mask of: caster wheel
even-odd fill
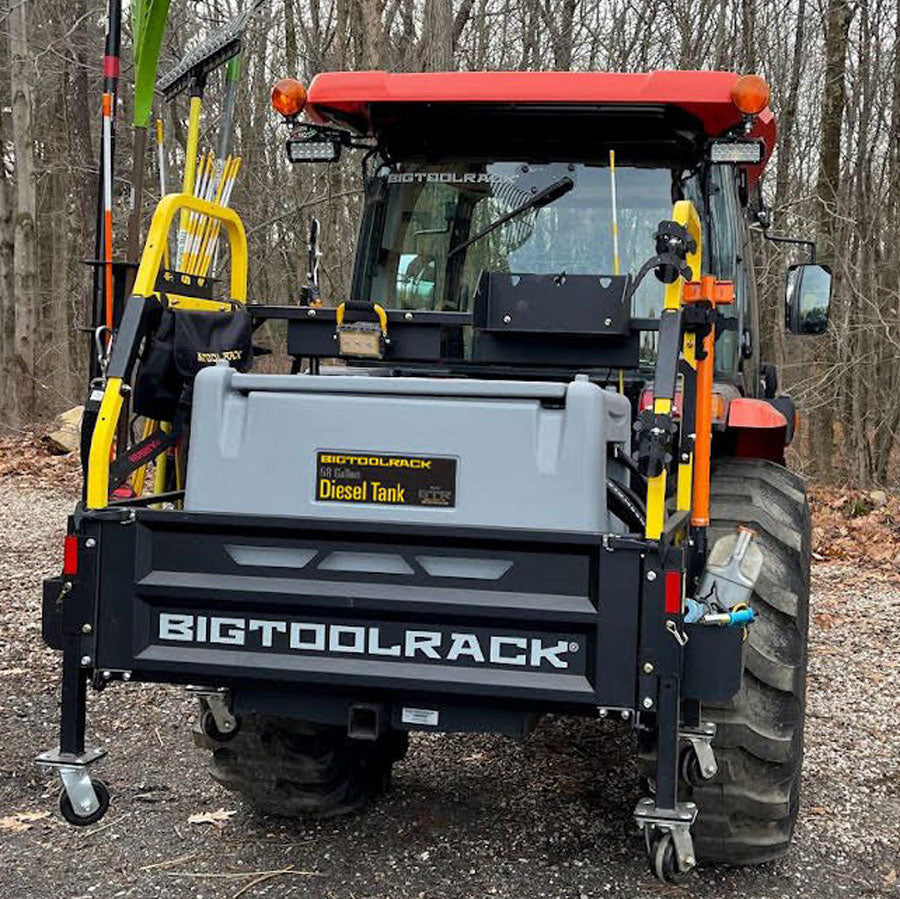
[[[99,807],[89,815],[81,815],[76,812],[65,790],[61,791],[59,799],[59,807],[62,817],[68,822],[73,825],[82,827],[91,825],[99,821],[107,813],[110,803],[110,797],[109,790],[103,782],[92,778],[91,782],[99,802]]]
[[[692,747],[688,747],[683,750],[680,761],[680,772],[682,780],[688,785],[692,787],[696,787],[701,785],[705,782],[696,753]]]
[[[649,861],[651,873],[661,881],[669,883],[678,883],[684,881],[691,871],[680,871],[678,867],[672,834],[668,831],[651,838],[649,849]]]
[[[207,708],[201,714],[200,724],[203,731],[207,736],[216,741],[221,742],[227,742],[231,740],[236,736],[240,729],[240,724],[239,719],[235,719],[235,725],[231,731],[224,732],[219,729],[212,712]]]

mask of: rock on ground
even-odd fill
[[[4,523],[0,557],[0,719],[4,727],[0,765],[0,895],[25,899],[85,899],[171,897],[190,899],[285,897],[382,899],[532,899],[691,897],[702,899],[813,897],[827,899],[900,895],[900,733],[897,610],[900,605],[900,578],[843,562],[819,564],[815,572],[806,773],[796,845],[783,861],[751,870],[701,869],[682,888],[657,884],[646,871],[642,846],[630,816],[640,794],[629,732],[611,722],[546,720],[524,744],[493,736],[423,736],[415,739],[408,759],[397,767],[393,793],[361,815],[332,820],[299,823],[256,816],[207,778],[204,755],[188,739],[194,705],[178,689],[120,685],[90,696],[89,734],[111,751],[97,771],[110,784],[114,804],[103,822],[81,831],[70,827],[56,815],[57,781],[35,770],[33,755],[56,744],[58,659],[40,640],[40,580],[59,568],[65,517],[74,501],[71,493],[14,485],[0,480],[0,518]],[[207,823],[189,823],[190,816],[202,814]]]

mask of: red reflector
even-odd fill
[[[681,575],[679,571],[675,570],[670,570],[665,572],[665,610],[666,614],[680,614],[682,611],[682,600]]]
[[[64,540],[64,550],[63,573],[67,575],[73,575],[77,574],[78,562],[78,538],[74,535],[67,535]]]
[[[654,396],[654,391],[650,388],[644,388],[640,394],[638,412],[653,408]],[[682,400],[682,390],[677,390],[674,397],[673,404],[673,418],[680,418],[681,414]]]

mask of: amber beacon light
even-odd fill
[[[287,118],[294,118],[302,112],[306,104],[307,92],[303,84],[293,78],[285,78],[278,81],[274,86],[271,93],[271,105],[278,113]]]
[[[769,86],[763,78],[754,74],[750,74],[740,77],[735,83],[731,92],[731,99],[740,112],[746,115],[757,115],[763,111],[768,104],[770,96]]]

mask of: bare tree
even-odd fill
[[[825,37],[825,50],[824,91],[821,118],[819,148],[819,167],[816,194],[818,203],[817,234],[821,247],[822,261],[833,263],[836,251],[837,231],[837,213],[841,176],[842,147],[841,141],[846,93],[845,85],[849,31],[853,11],[848,0],[828,0]],[[813,418],[813,427],[810,432],[817,467],[829,478],[832,474],[834,447],[834,406],[826,402],[816,409]],[[823,385],[828,383],[827,373],[833,359],[825,358],[815,363],[822,376]],[[840,280],[836,296],[840,298]]]
[[[37,210],[34,157],[33,106],[34,65],[29,45],[30,0],[12,0],[9,10],[8,27],[13,143],[15,158],[16,198],[14,224],[13,275],[14,327],[13,360],[13,411],[20,416],[31,417],[35,411],[35,360],[38,317],[36,290],[35,247],[35,231]]]

